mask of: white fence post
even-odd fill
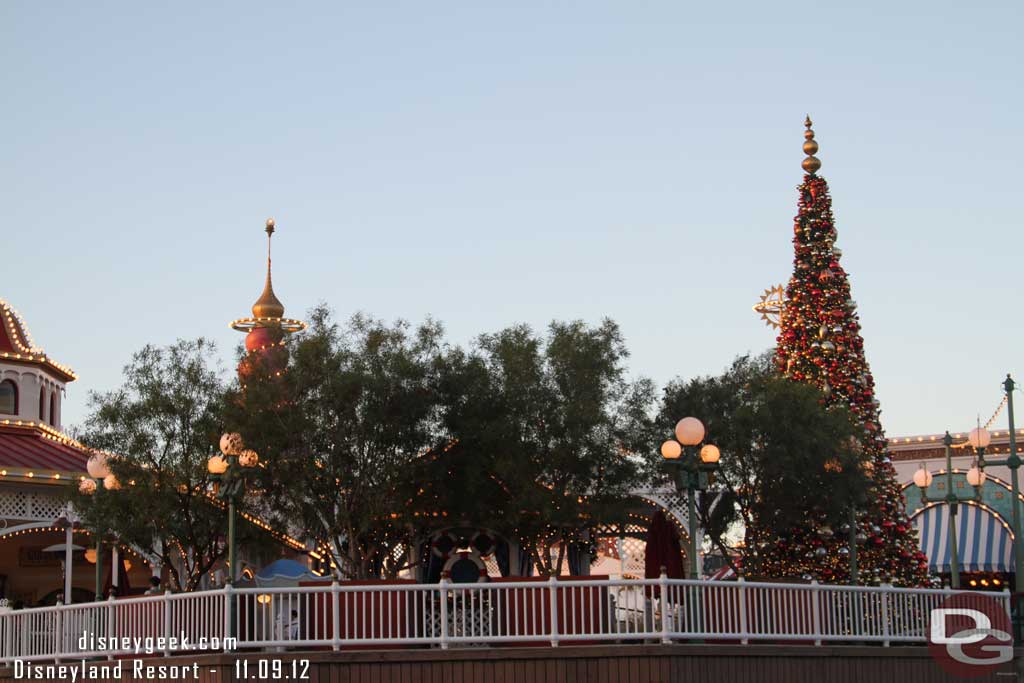
[[[236,636],[231,631],[233,600],[233,584],[229,582],[224,585],[222,590],[224,594],[224,618],[223,622],[224,644],[224,651],[227,652],[229,648],[229,638]]]
[[[820,646],[822,641],[821,638],[820,606],[820,586],[816,580],[811,580],[812,609],[812,621],[813,633],[815,637],[815,645]]]
[[[341,639],[340,628],[340,587],[337,578],[333,578],[331,585],[332,621],[332,649],[337,652],[340,648]]]
[[[5,635],[4,640],[5,641],[3,655],[3,659],[14,658],[14,623],[15,619],[13,610],[7,612],[2,615],[4,626]]]
[[[659,579],[661,615],[661,642],[667,644],[671,642],[669,635],[670,629],[670,620],[668,604],[668,579],[665,567],[661,567],[661,571]]]
[[[551,638],[550,640],[552,647],[558,647],[558,630],[559,626],[557,596],[558,584],[555,574],[550,574],[548,582],[549,587],[550,609],[550,624]]]
[[[164,608],[163,613],[165,644],[164,652],[165,656],[170,656],[170,649],[169,645],[170,641],[172,624],[172,607],[170,597],[172,592],[168,589],[164,593],[161,601]]]
[[[105,611],[107,616],[107,629],[108,645],[117,635],[114,622],[115,613],[114,606],[114,597],[112,593],[107,599]],[[112,661],[113,659],[113,653],[108,649],[107,660]],[[97,605],[97,609],[99,609],[99,605]]]
[[[883,645],[888,648],[890,644],[889,637],[890,633],[889,622],[889,593],[892,585],[887,583],[880,586],[884,589],[881,593],[881,610],[882,632],[884,638]]]
[[[448,579],[443,573],[439,583],[441,622],[440,627],[441,631],[440,638],[441,649],[448,649],[448,639],[449,635],[448,622]]]
[[[60,601],[56,601],[54,638],[55,642],[54,655],[55,653],[54,661],[59,664],[60,656],[64,649],[63,619],[62,614],[63,603]]]
[[[745,581],[742,576],[737,578],[738,590],[738,602],[741,643],[745,645],[749,643],[748,632],[747,613],[746,592]]]

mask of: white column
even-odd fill
[[[616,539],[616,549],[619,557],[620,569],[620,579],[626,574],[626,559],[625,552],[626,552],[623,539],[621,536]]]
[[[65,552],[64,583],[64,604],[71,604],[72,600],[72,585],[73,563],[73,527],[69,520],[65,533],[65,544],[66,548]]]
[[[112,548],[112,558],[111,562],[112,580],[112,586],[115,590],[114,591],[116,594],[116,590],[119,586],[119,574],[120,566],[119,549],[115,542]]]

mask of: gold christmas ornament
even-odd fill
[[[804,171],[812,175],[816,173],[821,167],[821,162],[817,157],[813,156],[818,150],[818,145],[814,138],[815,134],[811,127],[813,124],[808,114],[805,121],[805,134],[804,132],[805,141],[803,145],[803,150],[807,156],[802,163],[802,167]]]

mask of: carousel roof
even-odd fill
[[[84,473],[89,454],[84,446],[43,424],[5,419],[0,422],[0,469],[0,480],[16,477],[25,477],[42,481],[50,479],[60,480],[62,475]]]
[[[4,360],[43,365],[54,373],[64,381],[73,381],[78,378],[73,371],[68,367],[56,362],[45,353],[43,349],[36,346],[33,341],[22,318],[12,306],[4,300],[0,298],[0,360]]]

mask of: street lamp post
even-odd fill
[[[226,582],[233,586],[237,578],[236,545],[236,504],[244,496],[247,479],[259,463],[258,455],[254,451],[246,449],[239,434],[223,434],[220,441],[220,453],[209,458],[207,468],[213,480],[218,484],[217,498],[226,502],[228,514],[227,544],[228,548],[228,577]],[[235,636],[235,612],[229,595],[230,636]]]
[[[697,544],[696,491],[706,491],[708,484],[708,474],[719,469],[720,451],[715,445],[707,444],[698,449],[705,436],[705,427],[697,418],[687,417],[679,421],[675,428],[676,439],[670,439],[662,444],[661,453],[666,462],[675,468],[675,483],[678,491],[687,493],[689,537],[688,552],[690,568],[690,578],[700,578]]]
[[[960,589],[960,579],[957,535],[956,530],[956,519],[958,511],[958,507],[961,502],[976,501],[981,499],[981,485],[984,480],[984,473],[976,463],[967,474],[967,479],[974,489],[973,493],[965,496],[958,495],[954,490],[952,479],[953,473],[951,458],[952,437],[947,430],[943,439],[946,463],[946,494],[942,496],[930,497],[927,492],[933,480],[932,474],[928,471],[923,463],[913,477],[914,483],[919,487],[922,500],[926,502],[940,502],[949,505],[949,530],[951,561],[951,588]]]
[[[983,475],[986,466],[1006,466],[1010,471],[1011,489],[1012,523],[1014,538],[1014,598],[1013,621],[1016,639],[1018,643],[1024,640],[1024,630],[1021,625],[1024,620],[1024,606],[1021,601],[1024,593],[1024,540],[1021,536],[1021,515],[1019,507],[1019,486],[1018,471],[1023,461],[1017,453],[1013,406],[1013,392],[1017,385],[1008,373],[1003,385],[1007,404],[1009,435],[1009,453],[1007,458],[1000,460],[985,460],[984,450],[990,442],[991,437],[985,428],[979,427],[972,431],[969,437],[970,444],[975,448],[978,458],[976,467]]]
[[[97,451],[92,454],[87,462],[87,472],[89,477],[82,480],[79,485],[79,492],[88,495],[95,495],[101,487],[107,490],[115,490],[120,488],[120,483],[109,467],[107,454]],[[95,550],[96,555],[95,584],[95,600],[103,599],[102,591],[103,541],[104,529],[96,529]],[[118,568],[112,567],[112,571],[116,572]]]

